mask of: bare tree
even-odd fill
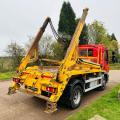
[[[11,43],[11,44],[7,46],[7,50],[6,51],[8,55],[12,60],[12,64],[13,68],[15,68],[20,64],[21,60],[24,55],[25,51],[24,48],[23,48],[15,42],[16,43]]]

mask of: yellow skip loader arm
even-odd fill
[[[62,79],[66,77],[62,77],[66,74],[65,73],[67,74],[69,67],[71,67],[74,63],[75,65],[75,63],[79,57],[77,49],[78,49],[79,42],[79,38],[83,29],[86,17],[88,13],[88,10],[90,9],[86,8],[83,10],[83,12],[82,17],[81,17],[76,29],[70,44],[65,57],[63,61],[64,61],[60,68],[59,73],[59,79],[62,80],[64,80]]]
[[[63,92],[65,88],[68,83],[69,80],[72,75],[73,74],[68,74],[70,73],[69,69],[72,65],[76,64],[77,58],[79,58],[79,56],[77,52],[78,52],[77,50],[79,43],[79,37],[82,31],[85,21],[86,17],[88,13],[88,8],[87,8],[83,10],[83,13],[81,18],[78,24],[75,32],[72,39],[68,49],[65,57],[60,66],[58,74],[58,80],[60,83],[60,85],[58,87],[58,91],[57,95],[54,95],[56,96],[50,98],[52,102],[57,102],[62,94],[63,94]]]
[[[70,44],[68,49],[64,60],[65,60],[64,64],[65,66],[65,63],[69,62],[70,61],[71,61],[72,56],[77,47],[78,47],[79,43],[79,38],[83,29],[86,17],[88,13],[88,8],[84,9],[83,12],[82,17],[81,17],[76,29]]]
[[[35,37],[33,42],[25,57],[23,58],[21,63],[18,69],[18,71],[23,71],[28,63],[30,62],[31,57],[34,57],[34,60],[37,60],[38,58],[38,44],[44,32],[46,27],[47,27],[48,24],[51,20],[48,16],[40,29],[37,34],[36,37]]]

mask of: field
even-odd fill
[[[107,119],[108,120],[119,120],[120,118],[120,102],[117,97],[117,93],[120,88],[120,85],[119,85],[113,89],[108,93],[103,96],[99,99],[94,102],[94,103],[87,107],[82,109],[78,112],[74,114],[75,115],[69,117],[68,120],[79,120],[79,119],[83,120],[87,120],[94,116],[95,115],[99,115]]]
[[[4,73],[0,73],[0,81],[7,80],[11,78],[14,74],[14,72],[2,72]]]
[[[113,70],[120,70],[120,63],[116,63],[114,64],[110,64],[110,69]]]
[[[11,78],[13,76],[14,72],[12,71],[14,71],[12,66],[12,62],[11,58],[7,57],[0,57],[0,81],[7,80]]]
[[[0,72],[4,72],[11,71],[13,69],[12,64],[12,59],[8,57],[0,57]]]

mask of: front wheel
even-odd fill
[[[98,89],[98,90],[102,91],[106,89],[106,85],[107,81],[106,81],[105,77],[103,77],[102,84]]]

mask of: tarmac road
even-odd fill
[[[120,83],[120,71],[118,70],[112,70],[114,71],[110,71],[110,79],[108,84],[106,90],[101,92],[102,91],[94,91],[96,90],[87,93],[84,97],[81,105],[78,109],[74,110],[70,110],[62,106],[58,106],[58,111],[52,114],[48,114],[44,113],[45,105],[46,102],[45,101],[38,98],[33,97],[22,93],[18,93],[10,96],[7,95],[7,92],[10,81],[8,81],[0,82],[0,120],[62,120],[66,118],[68,116],[74,113],[75,112],[80,110],[81,108],[86,106],[90,104],[96,100],[98,98],[108,91],[112,88],[119,83]]]

